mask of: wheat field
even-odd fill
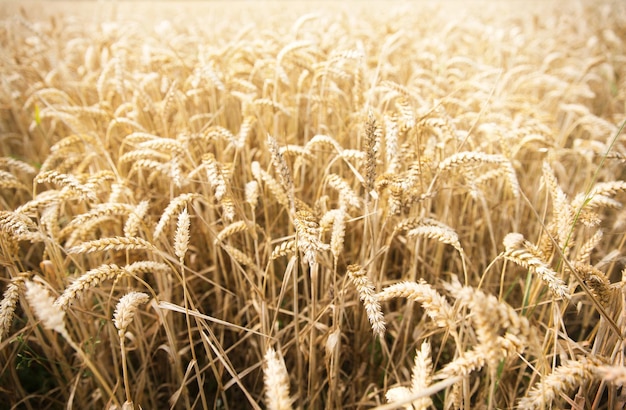
[[[0,279],[0,408],[19,409],[622,409],[626,404],[626,167],[626,2],[605,0],[536,2],[224,2],[5,2],[0,13]]]

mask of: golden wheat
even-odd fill
[[[144,200],[134,207],[132,207],[125,224],[123,228],[124,236],[129,237],[134,237],[138,235],[140,228],[149,208],[149,201]]]
[[[60,307],[63,309],[67,309],[73,300],[77,299],[84,292],[89,289],[97,286],[105,280],[116,279],[127,273],[126,269],[120,267],[114,264],[106,264],[97,268],[91,269],[79,277],[69,286],[65,290],[55,301],[55,305]]]
[[[2,302],[0,302],[0,343],[4,340],[10,331],[13,320],[20,295],[24,293],[25,281],[29,275],[25,273],[13,278],[6,288],[3,294]]]
[[[82,244],[67,249],[67,254],[80,254],[96,252],[101,252],[111,250],[152,250],[156,249],[154,245],[144,239],[135,237],[112,237],[108,238],[98,239],[82,243]]]
[[[528,409],[544,408],[551,405],[554,400],[561,394],[565,394],[572,389],[581,384],[592,379],[597,371],[598,366],[603,365],[600,360],[589,357],[585,357],[575,360],[569,360],[541,379],[528,393],[519,403],[519,408]]]
[[[161,216],[154,230],[153,236],[155,240],[159,238],[163,232],[166,226],[174,214],[178,213],[189,203],[195,199],[200,198],[200,195],[192,193],[184,193],[170,201]]]
[[[34,182],[37,183],[51,183],[65,187],[79,194],[86,199],[95,200],[96,198],[95,194],[92,189],[80,183],[75,176],[62,173],[55,171],[48,171],[40,173],[36,176]]]
[[[320,408],[428,408],[460,410],[475,408],[620,408],[626,304],[622,254],[624,235],[626,58],[625,5],[616,0],[558,1],[537,12],[532,7],[494,2],[464,4],[337,3],[320,8],[305,2],[255,4],[246,9],[211,4],[145,6],[134,2],[44,5],[10,1],[3,3],[0,19],[2,52],[0,99],[0,258],[3,299],[0,305],[0,402],[11,408]]]
[[[329,245],[322,243],[319,237],[320,235],[320,227],[315,217],[310,210],[300,210],[295,213],[293,220],[297,235],[296,243],[298,248],[303,253],[303,261],[312,266],[317,260],[318,252],[329,249]]]
[[[65,313],[59,306],[55,305],[55,300],[41,284],[29,280],[25,282],[26,288],[25,295],[36,316],[42,323],[45,328],[60,333],[58,334],[67,335],[67,331],[64,323]]]
[[[265,354],[265,365],[264,374],[266,393],[266,405],[269,410],[288,410],[292,408],[292,400],[289,395],[289,377],[283,360],[273,348],[268,348]]]
[[[457,318],[453,308],[448,302],[445,297],[436,291],[432,286],[423,281],[419,283],[411,282],[402,282],[386,287],[375,296],[380,301],[385,301],[391,299],[400,297],[415,301],[420,303],[429,317],[431,317],[436,324],[441,327],[451,329],[455,329],[457,325],[456,322]]]
[[[370,279],[368,278],[365,270],[360,265],[349,265],[347,268],[347,272],[350,279],[355,287],[364,306],[374,334],[375,335],[382,338],[385,332],[385,322],[379,301],[379,297],[375,292],[374,286]]]
[[[505,258],[519,265],[532,270],[547,284],[556,297],[567,297],[568,293],[567,287],[563,281],[553,269],[548,266],[541,251],[536,247],[525,240],[521,234],[513,233],[509,233],[504,239],[505,251],[503,255]]]
[[[184,264],[184,259],[186,254],[188,250],[190,238],[190,217],[186,207],[178,216],[177,227],[175,234],[174,241],[174,253],[178,258],[181,264]]]
[[[426,340],[417,351],[414,360],[414,365],[412,370],[411,383],[411,388],[401,387],[394,387],[386,392],[386,397],[389,402],[401,401],[424,390],[430,386],[432,379],[432,370],[431,346]],[[433,404],[432,398],[426,397],[411,402],[409,406],[405,405],[405,408],[417,409],[426,409]]]
[[[126,331],[133,319],[140,304],[146,304],[149,300],[149,295],[139,292],[130,292],[121,298],[118,303],[115,310],[113,319],[115,326],[118,330],[118,335],[121,339],[125,338]]]

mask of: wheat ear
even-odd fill
[[[156,248],[153,244],[141,238],[133,237],[132,238],[126,237],[112,237],[108,238],[103,238],[85,242],[79,245],[67,249],[67,254],[78,254],[98,252],[113,250],[155,250]]]
[[[174,248],[175,254],[179,259],[181,265],[184,264],[184,259],[188,249],[190,238],[190,218],[186,208],[184,208],[178,216],[177,227],[174,240]]]
[[[592,252],[600,242],[603,236],[603,230],[597,230],[592,237],[585,242],[578,250],[576,254],[575,262],[580,263],[585,263],[589,264],[590,258]]]
[[[170,202],[162,214],[155,228],[153,236],[156,241],[163,232],[166,226],[170,220],[175,214],[180,212],[188,203],[195,199],[201,198],[201,195],[193,193],[185,193],[180,195],[172,200]]]
[[[386,392],[386,397],[389,402],[404,401],[410,396],[416,394],[429,387],[432,381],[433,366],[432,361],[430,344],[425,340],[418,351],[417,350],[412,371],[411,388],[401,387],[396,387],[391,389]],[[424,397],[411,402],[406,408],[417,410],[424,410],[433,404],[431,397]]]
[[[590,265],[585,263],[575,263],[574,268],[578,273],[592,293],[604,307],[608,307],[611,299],[612,290],[610,287],[611,284],[605,273]]]
[[[572,208],[576,210],[585,207],[594,207],[602,204],[603,200],[596,200],[593,198],[605,198],[616,195],[618,193],[626,190],[626,181],[612,181],[608,182],[596,183],[588,194],[579,194],[575,196],[571,203]]]
[[[221,202],[223,197],[227,194],[227,184],[223,174],[221,165],[216,159],[212,153],[208,153],[203,156],[203,164],[206,169],[207,177],[211,186],[213,187],[215,199],[219,202]]]
[[[331,250],[336,262],[337,261],[344,247],[346,212],[345,207],[341,206],[338,210],[334,217],[333,224],[333,228],[331,236],[331,240],[330,244]]]
[[[461,246],[458,236],[455,231],[448,227],[445,227],[433,225],[421,225],[410,230],[407,234],[407,236],[421,236],[432,239],[435,239],[440,242],[446,244],[453,246],[460,254],[464,254],[463,248]]]
[[[401,282],[384,288],[381,292],[376,295],[378,301],[385,301],[391,299],[400,297],[420,303],[427,314],[439,327],[450,329],[456,329],[456,316],[452,307],[448,302],[445,297],[440,294],[430,285],[423,281],[419,283],[413,282]]]
[[[61,173],[57,171],[46,171],[37,175],[34,180],[35,183],[52,183],[69,189],[80,194],[83,198],[94,201],[97,199],[95,193],[91,187],[81,184],[75,176]]]
[[[280,151],[277,141],[269,134],[267,136],[267,145],[272,157],[272,162],[276,171],[279,176],[282,187],[288,198],[291,211],[295,209],[294,196],[294,184],[292,176],[286,161],[283,155]]]
[[[565,394],[569,391],[585,381],[592,379],[597,371],[598,367],[604,365],[599,360],[591,357],[584,357],[577,360],[570,360],[555,369],[549,374],[545,376],[530,390],[526,396],[519,401],[518,408],[531,410],[532,409],[549,408],[555,399],[561,394]]]
[[[20,181],[17,177],[10,173],[6,171],[0,170],[0,188],[7,189],[14,189],[23,190],[30,193],[30,188]]]
[[[149,201],[145,200],[137,205],[131,212],[128,216],[128,218],[123,228],[124,236],[129,237],[133,237],[137,236],[140,227],[149,207]]]
[[[292,408],[293,399],[289,397],[289,376],[284,362],[274,349],[270,347],[266,352],[265,357],[264,379],[266,391],[266,405],[268,410],[288,410]]]
[[[259,181],[263,181],[268,188],[279,203],[281,205],[290,210],[290,199],[282,187],[270,174],[263,170],[258,162],[255,161],[251,163],[251,171],[254,177]]]
[[[399,133],[397,120],[396,118],[385,115],[384,119],[385,131],[384,135],[385,137],[385,158],[387,167],[386,170],[387,173],[394,173],[399,166],[398,147],[398,137]]]
[[[217,235],[214,244],[222,242],[227,238],[237,233],[246,231],[250,228],[246,221],[236,221],[223,228]]]
[[[543,174],[543,178],[548,189],[552,199],[553,215],[557,230],[558,245],[565,251],[572,243],[568,243],[570,230],[574,223],[574,211],[566,195],[559,185],[556,177],[548,162],[544,161],[542,169]]]
[[[52,330],[64,336],[64,338],[69,339],[69,335],[67,332],[64,321],[65,313],[60,307],[55,304],[54,299],[42,285],[29,280],[25,282],[26,286],[26,297],[35,314],[46,329]]]
[[[520,315],[508,304],[499,300],[493,295],[487,294],[480,290],[469,286],[462,286],[456,279],[445,285],[448,291],[455,296],[460,304],[470,309],[472,322],[479,342],[479,351],[485,362],[493,368],[503,359],[513,354],[519,354],[525,349],[526,345],[532,338],[531,329],[528,319]],[[443,373],[450,371],[451,367],[447,367]],[[462,356],[461,360],[466,360]]]
[[[356,209],[360,208],[360,201],[358,196],[346,181],[337,174],[330,174],[327,179],[329,186],[338,191],[340,195],[340,203],[349,205],[351,207]]]
[[[620,386],[626,386],[626,366],[601,366],[596,369],[598,375],[604,380],[610,382],[615,385]]]
[[[461,152],[451,155],[440,162],[438,166],[441,171],[448,171],[460,167],[474,166],[482,163],[501,164],[509,161],[504,156],[500,155],[488,154],[480,152],[474,152],[468,151],[466,152]]]
[[[2,342],[9,332],[11,327],[15,312],[16,307],[21,293],[24,293],[24,285],[27,274],[25,273],[11,279],[11,280],[4,292],[2,301],[0,304],[0,343]]]
[[[385,320],[372,281],[368,278],[365,270],[360,265],[355,264],[347,266],[347,272],[350,279],[355,287],[364,306],[373,331],[376,336],[383,337],[385,332]]]
[[[114,326],[118,329],[118,335],[120,339],[120,346],[122,358],[122,362],[124,383],[127,402],[132,403],[130,388],[130,382],[128,376],[128,370],[125,345],[125,339],[126,331],[133,319],[140,304],[148,303],[149,297],[147,294],[139,292],[130,292],[121,298],[116,307],[113,317]]]
[[[376,120],[372,112],[370,110],[365,126],[365,153],[366,157],[365,164],[365,187],[367,192],[371,195],[375,195],[376,164],[378,151],[377,147],[380,139],[380,131],[376,124]]]
[[[140,292],[130,292],[122,297],[117,304],[113,319],[115,327],[118,329],[118,334],[121,340],[125,337],[126,331],[133,319],[140,304],[148,303],[149,297],[147,294]]]
[[[104,264],[97,268],[89,270],[78,278],[69,286],[65,290],[55,301],[55,305],[64,310],[68,308],[72,301],[78,298],[84,292],[89,289],[96,287],[105,280],[109,280],[114,278],[118,278],[127,273],[126,269],[122,268],[115,264]]]
[[[250,205],[252,209],[256,208],[258,202],[259,194],[259,185],[257,181],[253,180],[246,183],[245,188],[245,201]]]
[[[5,233],[17,240],[26,240],[32,242],[40,242],[44,240],[44,235],[39,232],[37,226],[30,218],[25,215],[10,211],[0,211],[0,231]]]
[[[299,210],[294,214],[293,221],[297,235],[297,245],[299,249],[303,254],[303,258],[304,262],[312,266],[317,260],[317,252],[324,250],[328,250],[330,246],[324,243],[319,239],[320,229],[319,225],[315,217],[310,210]]]
[[[274,248],[269,259],[274,260],[280,257],[289,255],[290,254],[295,253],[296,249],[297,249],[295,240],[289,240],[283,242],[279,245]]]
[[[543,261],[543,256],[537,247],[524,239],[523,235],[516,233],[510,233],[502,240],[505,247],[504,258],[509,260],[536,273],[549,287],[555,296],[562,298],[568,296],[568,288],[562,279],[558,277],[557,273],[549,267],[547,263]]]

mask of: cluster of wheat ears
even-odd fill
[[[0,401],[16,408],[347,409],[487,409],[536,408],[617,409],[626,404],[626,264],[623,256],[626,239],[626,135],[620,130],[626,120],[626,3],[555,3],[533,12],[517,10],[521,2],[461,11],[456,2],[434,7],[419,3],[371,4],[306,12],[261,7],[244,17],[220,20],[218,7],[210,23],[193,14],[142,25],[136,16],[77,18],[67,13],[44,19],[29,18],[28,10],[0,21],[0,246],[2,293],[0,308]]]

